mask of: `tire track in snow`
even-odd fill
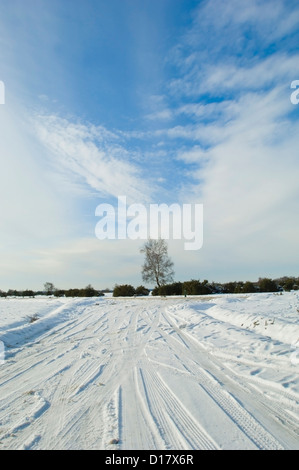
[[[161,382],[161,378],[149,373],[150,368],[147,363],[142,365],[138,369],[144,397],[153,420],[165,442],[166,448],[196,448],[200,446],[209,448],[204,439],[204,434],[196,435],[195,428],[199,429],[198,424],[191,432],[189,428],[187,439],[179,430],[180,425],[188,430],[189,421],[185,419],[186,411],[182,405],[172,396],[169,388]],[[165,330],[158,326],[158,315],[148,311],[142,314],[131,316],[124,322],[118,322],[118,328],[121,333],[113,350],[122,349],[123,359],[126,364],[126,372],[122,372],[115,382],[117,386],[118,380],[123,381],[128,372],[146,346],[153,332],[158,332],[164,339],[166,344],[177,352],[179,347],[184,352],[180,356],[184,362],[189,364],[188,370],[191,374],[195,364],[190,358],[190,353],[194,352],[194,346],[180,330],[177,333],[179,337],[178,339],[170,334],[165,334]],[[208,378],[197,363],[196,373],[198,381],[203,389],[244,433],[255,443],[258,448],[273,449],[282,448],[235,399],[232,395],[223,390],[219,382],[212,380],[212,376]],[[172,416],[169,406],[157,393],[157,389],[164,390],[161,395],[165,394],[175,409],[178,409],[178,418]],[[138,343],[136,333],[146,331],[144,339]],[[124,340],[131,346],[130,357],[124,348]],[[173,331],[174,327],[170,321],[163,315],[170,328],[169,332]],[[151,317],[152,327],[146,330],[146,324]],[[169,436],[176,436],[171,442],[169,440]],[[216,368],[210,363],[212,370]],[[213,449],[217,447],[213,441]],[[188,354],[186,357],[186,349],[188,349]],[[135,360],[131,357],[135,354]]]
[[[119,416],[119,431],[120,441],[117,445],[117,448],[133,449],[145,449],[145,443],[151,443],[151,448],[158,448],[163,449],[167,448],[164,442],[157,433],[157,428],[148,409],[144,395],[142,386],[138,377],[137,368],[136,363],[143,362],[145,355],[145,348],[159,320],[159,315],[156,308],[137,310],[133,308],[128,309],[129,301],[121,304],[121,310],[126,311],[127,318],[125,321],[121,315],[121,321],[115,319],[111,322],[113,329],[118,331],[111,350],[113,355],[111,362],[112,369],[107,368],[103,376],[107,385],[107,388],[104,393],[116,393],[112,391],[121,384],[121,391],[119,409],[121,412]],[[103,448],[111,449],[111,445],[107,446],[111,437],[111,427],[115,428],[114,419],[109,419],[110,425],[103,430],[104,436],[102,443]],[[104,422],[108,411],[104,411]]]
[[[93,352],[94,345],[98,345],[98,339],[89,333],[96,326],[102,325],[101,319],[94,315],[89,315],[88,309],[76,325],[72,319],[57,330],[49,333],[48,338],[36,345],[37,352],[33,357],[40,356],[39,350],[43,348],[44,361],[39,361],[39,375],[35,375],[34,379],[38,384],[38,388],[49,389],[53,391],[48,401],[49,405],[47,412],[46,427],[42,426],[44,428],[43,435],[48,434],[47,439],[42,441],[47,448],[67,448],[72,429],[83,421],[89,406],[88,400],[91,396],[85,393],[91,385],[95,384],[102,372],[105,364],[99,363]],[[56,346],[56,354],[47,357],[47,348],[50,341],[52,352],[54,343]],[[20,357],[21,361],[17,368],[22,368],[22,362],[28,363],[28,359]],[[80,403],[75,403],[73,398],[81,393]],[[30,440],[29,431],[23,434],[23,440]],[[33,443],[37,444],[42,440],[32,439]],[[55,378],[55,388],[50,385]],[[40,424],[36,419],[35,428]],[[30,374],[24,373],[24,379]],[[65,364],[61,369],[59,364]],[[36,388],[35,384],[31,385]]]
[[[50,405],[41,395],[39,392],[34,392],[32,391],[19,397],[18,402],[20,402],[19,412],[17,411],[14,412],[14,423],[11,422],[11,413],[6,416],[1,416],[1,421],[6,427],[6,431],[0,435],[0,443],[7,440],[14,439],[20,433],[24,434],[30,426],[40,418],[48,409]]]
[[[98,308],[88,305],[85,310],[74,304],[74,315],[63,324],[46,333],[36,342],[16,356],[20,363],[10,364],[10,372],[5,375],[6,384],[0,390],[5,392],[4,406],[8,406],[9,398],[8,392],[14,385],[28,391],[29,386],[40,394],[39,408],[32,405],[30,413],[33,419],[28,426],[22,426],[24,415],[14,422],[16,437],[6,441],[9,447],[19,446],[22,441],[27,448],[69,449],[122,448],[127,444],[144,448],[148,444],[157,449],[178,449],[217,448],[217,444],[200,423],[201,419],[195,419],[179,397],[174,387],[170,387],[158,370],[147,351],[155,351],[159,359],[160,348],[163,340],[163,356],[159,367],[167,367],[167,357],[176,357],[181,370],[171,367],[174,362],[170,361],[171,372],[178,375],[183,371],[202,388],[204,394],[230,418],[232,423],[259,448],[273,449],[282,447],[236,399],[245,395],[244,384],[236,382],[234,386],[227,387],[228,381],[224,382],[225,368],[217,366],[204,350],[187,334],[176,327],[168,314],[162,313],[162,302],[151,300],[145,306],[132,299],[109,304],[104,303]],[[9,405],[22,412],[22,404],[16,392]],[[118,444],[108,444],[114,438],[120,439]],[[133,429],[135,411],[137,427]],[[166,324],[159,324],[162,315]],[[243,390],[243,395],[239,394],[239,385]],[[138,427],[143,427],[140,433]]]
[[[134,386],[136,400],[135,401],[137,408],[137,412],[135,416],[137,415],[139,424],[137,433],[133,436],[134,442],[131,440],[131,449],[136,448],[136,442],[140,449],[144,449],[144,442],[152,443],[147,447],[162,450],[167,448],[166,442],[161,435],[161,433],[157,432],[158,428],[154,418],[149,409],[147,397],[145,392],[141,374],[139,372],[139,366],[136,366],[134,370],[134,380],[135,388]]]
[[[128,307],[127,302],[119,304],[112,308],[109,317],[109,326],[105,343],[105,352],[102,358],[106,362],[101,375],[102,387],[99,387],[98,397],[91,402],[89,393],[73,394],[73,401],[80,403],[82,407],[88,407],[85,414],[81,418],[82,429],[85,429],[84,447],[99,448],[99,446],[110,449],[109,444],[112,435],[111,428],[115,432],[116,427],[115,423],[119,418],[119,434],[121,434],[124,426],[121,417],[123,413],[120,413],[118,419],[116,411],[116,399],[110,399],[116,396],[117,390],[121,390],[118,408],[123,409],[122,403],[125,403],[126,397],[124,391],[127,390],[126,384],[135,367],[136,362],[143,354],[144,349],[151,334],[151,328],[145,333],[136,332],[140,321],[140,311]],[[95,416],[101,415],[102,418],[95,421]],[[90,436],[87,446],[87,436]],[[107,424],[107,416],[110,417]],[[73,427],[74,423],[69,423]],[[67,438],[68,430],[65,435]],[[79,376],[76,372],[75,376]]]
[[[274,447],[282,448],[279,442],[287,448],[298,448],[298,420],[297,416],[298,400],[298,394],[284,390],[278,385],[275,387],[274,383],[269,383],[254,376],[246,376],[241,373],[236,372],[236,368],[233,368],[231,362],[239,363],[238,359],[230,357],[227,353],[213,354],[203,349],[203,346],[191,335],[176,326],[179,315],[176,317],[176,310],[181,307],[176,305],[165,312],[170,318],[166,319],[164,313],[163,316],[168,325],[172,325],[173,330],[179,334],[182,333],[186,338],[190,337],[190,344],[195,346],[195,350],[201,350],[201,359],[203,359],[207,370],[214,370],[214,377],[220,376],[219,382],[223,389],[223,381],[226,387],[233,390],[233,394],[229,394],[233,399],[236,391],[237,395],[249,410],[248,412],[250,416],[259,416],[258,421],[254,418],[260,425],[264,429],[274,428],[277,439],[273,436]],[[241,363],[253,365],[257,366],[257,362],[241,359]],[[215,367],[208,364],[207,357]],[[226,360],[229,356],[230,363],[226,365]],[[254,402],[249,398],[252,394],[254,397]],[[258,386],[262,383],[264,391]],[[271,394],[271,389],[273,392],[273,397]]]
[[[177,432],[172,422],[166,415],[161,408],[159,403],[157,400],[153,386],[150,380],[147,380],[142,370],[143,369],[139,369],[139,374],[141,379],[143,394],[144,394],[147,406],[148,409],[156,428],[165,444],[165,448],[168,449],[174,448],[178,449],[182,447],[185,448],[186,444],[185,440],[180,439],[180,437]]]
[[[264,429],[252,415],[242,406],[238,402],[229,392],[222,388],[220,383],[215,379],[214,381],[206,371],[202,370],[199,374],[200,384],[201,386],[239,427],[260,450],[282,450],[284,449],[274,437]]]
[[[99,350],[95,355],[94,347],[99,343],[97,337],[92,337],[91,341],[87,338],[81,337],[82,332],[79,329],[77,338],[78,348],[77,358],[71,355],[68,369],[61,379],[52,399],[53,412],[48,418],[48,425],[53,429],[50,444],[50,448],[66,448],[75,447],[79,449],[82,446],[87,449],[89,444],[86,444],[86,437],[89,432],[88,427],[85,423],[89,422],[89,412],[92,405],[91,396],[95,396],[100,389],[102,384],[98,382],[107,364],[107,354],[101,354]],[[70,437],[73,433],[79,436],[77,444],[74,442],[70,444]],[[60,409],[59,418],[57,422],[57,406]],[[88,327],[92,329],[95,325],[88,322]],[[78,434],[74,431],[78,429]]]
[[[294,441],[294,447],[298,446],[298,396],[295,392],[283,390],[281,385],[262,379],[253,375],[249,376],[242,374],[238,374],[239,379],[243,381],[245,380],[248,393],[255,393],[256,408],[261,407],[268,412],[268,415],[273,417],[277,422],[287,428],[289,433],[293,435]],[[231,364],[225,366],[231,372],[232,376],[236,374]],[[256,362],[251,361],[250,365],[256,365]],[[237,360],[230,359],[231,362],[237,362]],[[249,361],[246,362],[248,365]]]
[[[190,362],[190,357],[183,353],[182,358],[189,370],[190,374],[194,374],[194,364],[196,364],[196,376],[199,384],[217,404],[237,425],[257,447],[258,449],[271,450],[284,450],[283,446],[239,403],[233,395],[223,388],[221,379],[217,379],[216,377],[224,374],[208,358],[206,351],[199,346],[190,336],[182,332],[173,322],[166,312],[162,315],[167,323],[171,326],[178,336],[183,338],[183,341],[188,344],[188,348],[193,356],[198,360]],[[168,334],[168,341],[172,342],[177,341]],[[201,363],[205,364],[203,369]],[[214,373],[207,372],[207,370],[212,371]]]
[[[148,366],[143,370],[139,367],[139,372],[147,401],[147,405],[154,420],[161,436],[166,443],[168,449],[215,450],[219,448],[213,439],[202,429],[200,425],[192,416],[176,396],[169,388],[157,373]]]
[[[48,448],[67,447],[75,422],[81,423],[88,406],[85,401],[85,395],[90,399],[90,394],[80,393],[87,390],[99,377],[102,372],[102,367],[98,363],[96,358],[90,354],[94,345],[99,343],[91,329],[103,326],[103,322],[94,312],[89,305],[85,307],[78,303],[70,301],[66,307],[60,309],[63,314],[67,310],[63,324],[56,324],[38,337],[35,342],[27,343],[24,348],[19,348],[13,360],[8,361],[1,383],[0,420],[2,424],[1,443],[6,447],[16,448],[18,441],[26,443],[26,448],[36,445],[43,445]],[[74,404],[70,396],[72,387],[82,398],[80,405]],[[70,313],[74,307],[74,315]],[[87,359],[83,358],[87,352]],[[8,427],[5,423],[11,423]]]

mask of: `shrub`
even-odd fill
[[[158,287],[155,287],[152,292],[152,295],[156,296],[160,295],[165,296],[178,295],[182,295],[182,289],[183,284],[180,282],[175,282],[171,284],[166,284],[162,286]]]
[[[72,288],[65,291],[65,296],[68,297],[77,297],[81,296],[80,294],[81,290],[77,288]]]
[[[283,281],[282,286],[285,291],[289,291],[293,290],[296,286],[296,282],[295,278],[287,278]]]
[[[82,293],[84,297],[93,297],[98,296],[98,292],[89,284],[86,288],[81,291],[83,291]]]
[[[247,280],[244,284],[242,292],[247,293],[255,293],[257,290],[255,286],[252,282],[248,281]]]
[[[88,286],[82,289],[74,288],[66,290],[61,290],[57,291],[57,297],[65,295],[67,297],[95,297],[102,296],[105,294],[99,292],[96,290],[90,285],[88,285]]]
[[[139,296],[148,296],[150,291],[148,290],[150,289],[148,289],[141,285],[142,286],[138,286],[135,291],[135,294]]]
[[[183,288],[183,293],[189,295],[207,295],[212,293],[212,289],[207,280],[203,280],[205,281],[201,282],[198,280],[193,280],[185,282],[184,281]]]
[[[35,295],[33,291],[32,290],[28,290],[28,289],[22,292],[22,294],[23,297],[34,297]]]
[[[160,289],[157,285],[152,291],[152,295],[155,296],[162,295],[159,293]]]
[[[174,282],[174,283],[162,286],[161,285],[160,291],[160,295],[169,295],[167,296],[176,295],[182,295],[182,283],[180,282]]]
[[[61,289],[56,289],[54,292],[54,296],[57,297],[64,297],[66,294],[65,290]]]
[[[275,281],[271,279],[267,278],[260,278],[258,282],[258,287],[259,285],[260,292],[276,292],[278,291],[278,287]]]
[[[113,297],[117,297],[122,296],[127,297],[134,296],[136,292],[135,291],[134,287],[131,285],[126,284],[124,285],[116,285],[114,288],[113,293]]]

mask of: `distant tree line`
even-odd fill
[[[62,296],[69,297],[95,297],[102,296],[105,294],[104,293],[95,289],[90,285],[86,287],[81,289],[77,288],[73,288],[66,290],[62,290],[58,289],[54,291],[53,295],[56,297],[64,297]]]
[[[58,289],[51,283],[46,282],[44,286],[44,290],[37,291],[29,290],[20,291],[12,289],[10,289],[6,292],[0,291],[0,297],[11,297],[9,296],[18,297],[27,297],[32,298],[38,295],[43,295],[59,297],[94,297],[103,296],[105,291],[100,291],[93,288],[90,284],[84,288],[73,288],[65,290],[66,289]]]
[[[242,293],[277,292],[295,290],[299,290],[299,278],[291,277],[284,277],[279,279],[273,280],[269,278],[259,278],[258,282],[245,281],[247,282],[239,281],[229,282],[221,284],[212,282],[211,284],[208,280],[201,281],[199,280],[193,280],[182,282],[174,282],[170,284],[166,284],[159,287],[157,285],[152,291],[152,296],[159,296],[184,295],[204,295],[226,293]],[[136,289],[131,285],[116,285],[112,296],[123,296],[144,295],[148,295],[142,286]]]
[[[0,290],[0,297],[32,297],[32,298],[36,296],[34,295],[38,295],[38,293],[32,290],[26,289],[28,290],[20,291],[13,289],[9,289],[7,292],[3,291]]]
[[[149,295],[150,292],[151,291],[143,286],[140,286],[135,289],[132,285],[126,284],[123,285],[117,285],[114,287],[113,294],[114,297],[118,297],[123,296],[127,297],[134,296],[145,296]]]
[[[259,278],[258,282],[245,281],[237,281],[222,283],[209,282],[208,280],[193,280],[182,282],[175,282],[155,287],[152,291],[152,295],[156,296],[187,295],[204,295],[226,293],[237,293],[278,292],[295,290],[299,290],[299,278],[285,276],[274,280],[269,278]],[[103,296],[105,292],[110,292],[109,289],[99,290],[93,288],[90,284],[84,288],[58,289],[51,283],[45,283],[43,290],[35,291],[28,289],[19,291],[14,289],[10,289],[6,292],[0,290],[0,297],[23,297],[32,298],[38,295],[45,295],[59,297],[96,297]],[[150,293],[149,289],[141,285],[136,288],[129,284],[117,285],[113,288],[113,297],[119,297],[146,296]]]
[[[273,280],[269,278],[259,278],[258,282],[245,281],[247,282],[239,281],[229,282],[221,284],[212,282],[211,284],[207,279],[201,282],[198,280],[194,280],[183,282],[177,282],[159,287],[157,287],[152,291],[152,295],[203,295],[225,293],[246,293],[269,292],[273,292],[297,290],[299,289],[299,278],[291,277],[285,277]]]

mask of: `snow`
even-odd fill
[[[277,294],[220,295],[199,297],[81,298],[76,299],[39,297],[34,299],[0,298],[0,343],[4,347],[5,357],[0,363],[0,449],[95,449],[120,450],[283,449],[299,449],[299,422],[298,409],[299,387],[298,375],[299,363],[299,292]]]

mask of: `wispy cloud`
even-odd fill
[[[299,17],[299,11],[295,4],[287,6],[281,1],[269,2],[251,1],[246,3],[209,0],[199,7],[194,17],[193,26],[173,51],[173,59],[176,65],[176,77],[169,83],[168,92],[173,103],[175,96],[179,105],[171,110],[176,119],[173,126],[157,131],[178,143],[177,159],[185,163],[185,184],[181,186],[182,197],[203,201],[205,209],[205,234],[204,247],[199,256],[203,269],[214,271],[216,262],[226,276],[244,264],[251,273],[265,270],[273,270],[273,257],[280,251],[278,265],[288,265],[295,271],[294,251],[299,230],[298,224],[294,219],[294,209],[298,210],[298,187],[299,169],[297,157],[299,123],[294,115],[296,111],[290,104],[290,82],[299,75],[299,57],[292,45]]]
[[[170,88],[171,93],[191,97],[206,97],[206,98],[226,96],[229,92],[229,96],[238,95],[245,91],[259,91],[265,88],[269,88],[278,83],[287,85],[299,71],[299,54],[294,54],[290,55],[278,53],[269,57],[243,65],[237,62],[233,62],[229,64],[224,60],[220,61],[216,64],[206,64],[205,67],[195,65],[194,68],[182,77],[172,81]]]
[[[35,120],[35,127],[41,141],[47,149],[50,157],[54,160],[56,168],[64,169],[69,175],[90,190],[104,197],[127,195],[128,199],[143,202],[149,199],[151,192],[149,184],[142,179],[142,169],[137,164],[138,156],[121,144],[119,135],[106,129],[102,126],[95,126],[89,123],[81,124],[70,121],[66,119],[52,115],[50,116],[37,116]]]
[[[194,15],[193,25],[188,31],[179,49],[189,46],[196,50],[197,54],[201,54],[209,61],[214,61],[217,55],[233,57],[232,55],[238,56],[240,60],[249,59],[255,56],[265,56],[269,51],[268,47],[276,45],[276,40],[280,41],[276,48],[271,51],[286,49],[297,42],[291,36],[298,33],[299,15],[297,2],[292,0],[285,2],[281,0],[249,0],[243,3],[236,0],[231,0],[225,3],[221,0],[208,0],[200,4]],[[288,38],[288,42],[284,43],[280,40]],[[209,47],[203,47],[208,43]]]

